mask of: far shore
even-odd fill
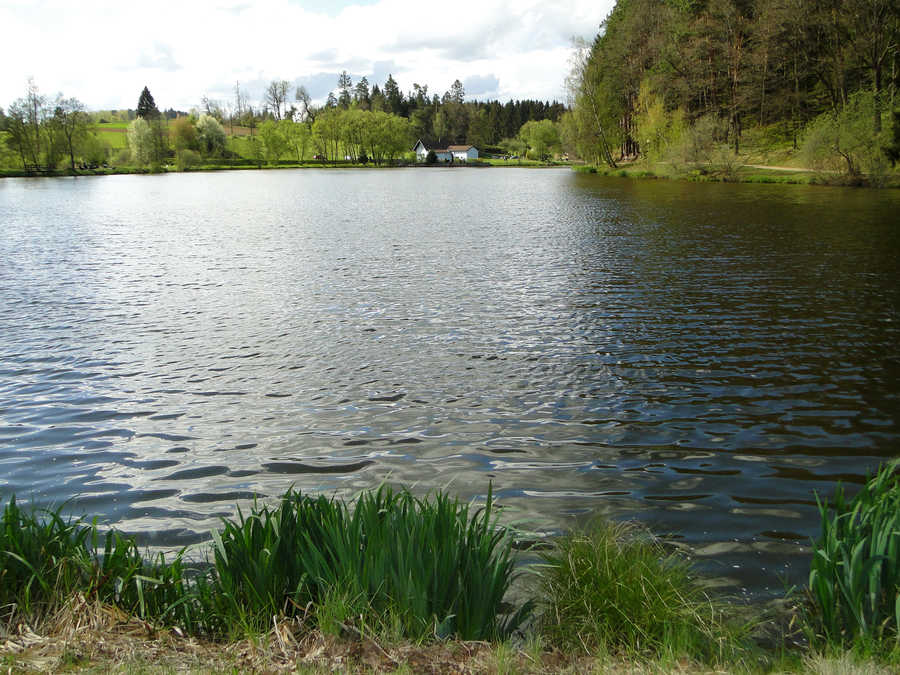
[[[539,168],[558,168],[572,165],[568,162],[540,162],[529,160],[482,159],[474,162],[465,162],[426,164],[403,160],[392,163],[362,163],[343,160],[332,161],[322,160],[312,160],[300,162],[291,162],[283,161],[276,164],[242,162],[231,164],[209,164],[180,168],[173,165],[165,165],[154,167],[114,166],[80,169],[59,168],[47,171],[18,169],[0,169],[0,178],[9,177],[62,177],[149,174],[188,173],[239,170],[323,169],[391,169],[404,168],[437,169],[441,168],[466,169],[496,167]]]
[[[509,160],[488,158],[470,162],[426,164],[404,160],[382,164],[352,162],[347,160],[312,160],[300,162],[282,161],[276,164],[242,162],[230,164],[209,164],[181,168],[171,165],[153,167],[113,166],[71,170],[67,168],[45,171],[14,169],[0,169],[0,178],[13,177],[70,177],[89,176],[193,173],[241,170],[324,169],[399,169],[403,168],[428,169],[520,168],[539,169],[568,167],[577,172],[632,179],[662,179],[695,182],[719,182],[872,187],[872,182],[863,177],[852,180],[838,172],[820,171],[802,167],[748,163],[722,167],[711,163],[676,169],[662,163],[651,165],[641,162],[622,162],[615,167],[599,166],[577,162],[561,161],[540,162],[533,160]],[[900,188],[900,180],[892,180],[876,187]]]

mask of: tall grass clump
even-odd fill
[[[244,631],[265,629],[274,614],[300,615],[316,612],[321,628],[351,625],[358,630],[381,632],[388,629],[406,638],[421,639],[432,635],[470,639],[490,639],[504,636],[521,623],[530,608],[524,607],[512,616],[501,616],[502,601],[514,577],[509,533],[495,526],[491,493],[485,506],[470,512],[470,507],[442,493],[427,499],[416,499],[411,493],[383,488],[362,493],[352,505],[322,496],[312,497],[289,491],[276,508],[254,506],[250,515],[223,521],[223,529],[214,535],[214,574],[210,587],[203,592],[204,602],[211,602],[223,628],[235,623]]]
[[[545,609],[542,619],[542,629],[552,643],[564,649],[650,659],[687,658],[710,663],[740,656],[744,629],[726,624],[721,611],[693,580],[688,561],[676,553],[668,552],[646,532],[634,524],[597,522],[587,531],[562,537],[553,551],[545,554],[541,572]]]
[[[900,459],[881,467],[852,500],[846,498],[842,486],[838,487],[832,503],[818,501],[821,520],[821,534],[814,547],[807,591],[808,603],[805,614],[805,624],[812,641],[831,647],[859,646],[866,650],[897,649],[900,645],[900,482]]]
[[[186,600],[187,595],[180,552],[172,562],[166,562],[162,554],[148,561],[143,558],[134,540],[111,530],[101,540],[95,523],[86,524],[82,518],[64,518],[61,508],[23,510],[13,497],[4,505],[0,522],[0,617],[18,616],[30,620],[38,619],[57,609],[73,595],[82,594],[88,599],[115,605],[130,613],[149,620],[167,619],[190,628],[194,621],[192,606]]]

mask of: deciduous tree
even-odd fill
[[[76,146],[86,138],[89,130],[91,121],[89,116],[85,111],[84,105],[76,98],[63,98],[61,93],[57,98],[54,108],[53,125],[65,142],[65,148],[69,157],[71,171],[75,172],[75,158]]]

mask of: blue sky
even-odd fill
[[[391,73],[405,93],[416,83],[429,86],[429,93],[443,94],[457,78],[464,83],[468,98],[531,98],[564,100],[573,38],[593,39],[614,0],[455,0],[451,3],[417,0],[211,0],[156,0],[152,3],[134,3],[115,0],[0,0],[0,21],[5,39],[0,43],[0,107],[23,95],[29,76],[50,98],[58,92],[81,99],[91,109],[134,108],[142,87],[148,86],[160,107],[186,110],[198,105],[203,95],[228,104],[237,81],[253,103],[259,100],[267,83],[278,78],[306,86],[319,102],[336,87],[338,73],[347,69],[355,83],[363,76],[380,86]]]

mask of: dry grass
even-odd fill
[[[113,607],[90,603],[79,595],[36,629],[23,624],[7,634],[0,627],[0,673],[222,673],[416,673],[470,675],[486,673],[531,674],[568,673],[575,675],[594,673],[714,673],[688,663],[674,663],[665,667],[582,656],[576,657],[536,644],[517,646],[479,642],[450,641],[421,645],[410,643],[382,644],[349,628],[343,636],[328,636],[311,629],[300,619],[278,621],[265,636],[228,643],[213,642],[184,636],[173,630],[155,630],[152,626]]]

